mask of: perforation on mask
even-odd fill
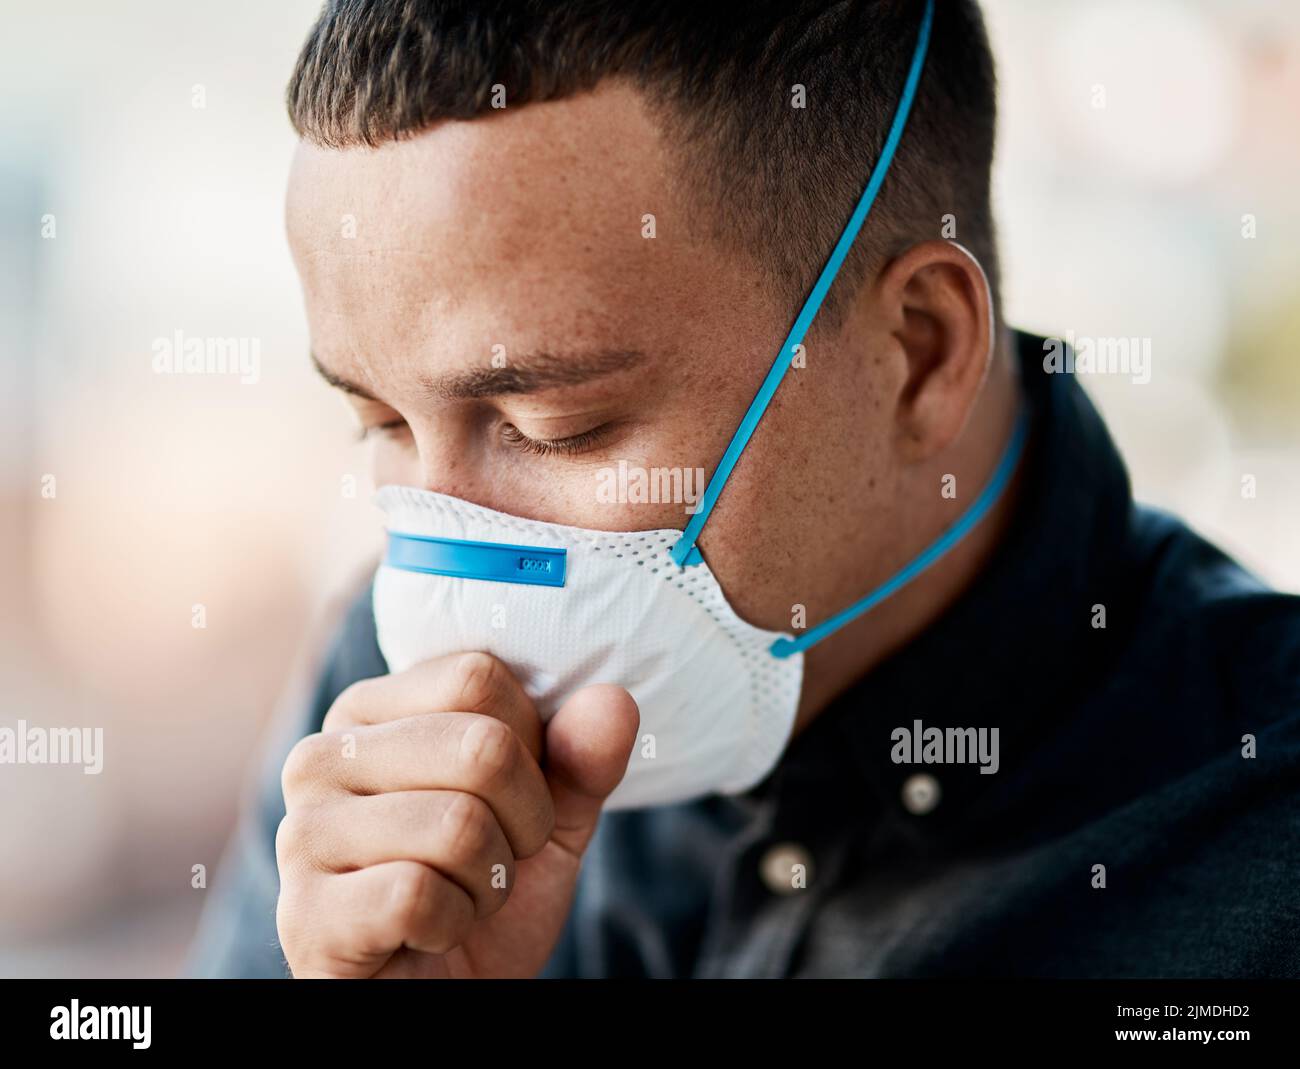
[[[386,512],[394,511],[393,506],[420,512],[436,512],[456,519],[475,518],[518,533],[521,537],[553,542],[558,537],[613,553],[634,542],[639,546],[650,541],[672,541],[681,536],[679,531],[662,529],[642,532],[603,532],[542,522],[498,512],[483,506],[412,487],[389,485],[380,488],[375,495],[376,504]]]

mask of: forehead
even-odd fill
[[[724,254],[706,239],[658,124],[633,90],[608,84],[590,93],[558,101],[501,110],[469,121],[445,122],[407,140],[372,148],[333,150],[303,144],[294,160],[287,205],[288,238],[305,287],[313,341],[336,366],[346,352],[363,354],[362,377],[382,374],[377,353],[407,352],[437,337],[444,352],[487,352],[493,343],[546,344],[616,341],[621,346],[663,348],[680,330],[707,334],[725,306],[752,315],[758,276],[753,267]]]

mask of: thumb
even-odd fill
[[[640,717],[636,703],[624,688],[608,684],[595,684],[576,691],[547,723],[545,737],[546,761],[544,770],[553,801],[555,822],[551,840],[576,857],[580,857],[594,831],[605,799],[623,779],[639,728]]]

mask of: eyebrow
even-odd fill
[[[473,367],[437,376],[420,376],[420,385],[431,395],[445,401],[484,399],[499,396],[526,394],[563,386],[578,385],[639,366],[645,359],[645,353],[635,350],[612,349],[562,353],[543,351],[507,358],[506,367]],[[316,370],[328,384],[346,393],[377,402],[373,394],[361,386],[334,373],[324,366],[313,350],[311,358]]]
[[[372,401],[378,401],[371,393],[357,384],[337,375],[323,365],[315,352],[311,350],[309,354],[313,365],[320,376],[327,384],[348,394]]]

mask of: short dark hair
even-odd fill
[[[624,78],[641,91],[680,150],[678,164],[707,197],[707,225],[715,240],[752,255],[796,309],[810,289],[863,189],[885,139],[914,50],[925,0],[790,0],[611,2],[596,0],[328,0],[299,57],[286,94],[290,117],[300,136],[324,147],[373,146],[417,134],[439,121],[490,115],[494,85],[504,86],[508,106],[561,98],[592,88],[606,78]],[[930,47],[908,125],[886,181],[818,321],[838,321],[847,295],[856,290],[870,268],[919,240],[940,236],[946,214],[954,216],[956,238],[982,260],[997,299],[998,269],[989,191],[995,123],[995,74],[981,15],[975,0],[937,0]],[[804,86],[805,108],[794,107],[796,84]]]

